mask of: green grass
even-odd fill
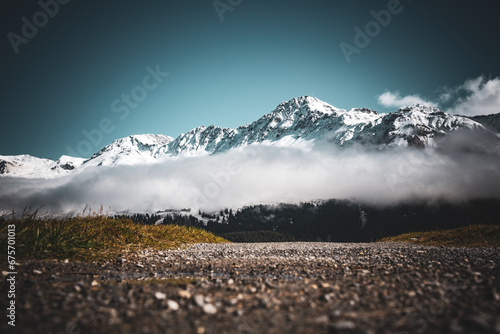
[[[18,219],[0,219],[0,241],[3,259],[7,256],[7,234],[9,225],[15,225],[15,243],[16,259],[66,259],[87,261],[112,258],[118,256],[122,251],[148,248],[160,250],[178,247],[185,244],[200,243],[219,243],[228,241],[198,228],[173,225],[141,225],[124,218],[116,219],[94,214],[90,216],[59,219],[43,219],[37,218],[35,213]]]
[[[450,247],[500,247],[500,225],[471,225],[468,226],[452,229],[423,232],[413,232],[391,237],[387,237],[380,240],[382,242],[406,242],[415,244]]]

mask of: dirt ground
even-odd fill
[[[201,244],[160,252],[147,250],[124,254],[115,260],[90,263],[63,261],[24,261],[17,266],[16,287],[16,327],[9,326],[6,316],[0,325],[2,333],[51,333],[55,334],[114,333],[412,333],[500,333],[500,248],[442,248],[393,243],[342,244],[338,243],[261,243],[257,244]],[[8,276],[3,272],[1,306],[7,308]]]

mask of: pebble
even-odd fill
[[[203,295],[198,294],[194,296],[194,300],[197,305],[201,307],[203,307],[205,304],[205,300]]]
[[[217,313],[217,308],[212,304],[205,304],[203,307],[203,311],[208,314],[210,314],[212,315]]]
[[[179,309],[179,305],[176,301],[172,300],[167,300],[167,302],[168,308],[172,310],[173,311],[178,311]]]
[[[190,299],[191,297],[191,293],[189,291],[185,290],[179,290],[178,294],[180,298]]]
[[[155,294],[154,294],[156,299],[161,300],[167,299],[165,298],[167,297],[165,293],[161,292],[155,292]]]
[[[355,329],[356,327],[355,323],[351,321],[338,321],[332,324],[333,327],[338,330],[348,330]]]
[[[21,333],[44,332],[58,333],[65,330],[73,332],[112,333],[130,334],[139,332],[158,333],[168,332],[177,333],[325,333],[334,332],[357,333],[416,333],[425,321],[427,334],[450,331],[466,333],[499,331],[498,311],[500,306],[500,253],[498,249],[441,248],[394,243],[298,243],[198,244],[160,252],[152,250],[125,252],[119,257],[128,261],[69,262],[57,261],[23,261],[23,274],[16,282],[16,289],[23,292],[23,301],[16,304],[16,316],[23,320],[19,328]],[[145,268],[137,270],[137,262]],[[158,273],[157,278],[150,273]]]

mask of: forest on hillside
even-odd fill
[[[196,217],[187,210],[181,214],[175,211],[170,214],[136,214],[128,217],[139,223],[148,224],[162,223],[195,226],[225,237],[233,241],[292,241],[365,242],[374,241],[384,237],[405,233],[450,228],[475,224],[500,224],[500,201],[492,199],[481,199],[461,203],[437,202],[430,203],[422,202],[415,202],[382,207],[363,204],[347,200],[333,200],[295,204],[261,205],[249,206],[236,210],[226,209],[210,213],[199,211],[197,216],[203,219]]]

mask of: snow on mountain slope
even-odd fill
[[[170,143],[159,150],[159,155],[168,155],[172,156],[183,155],[201,155],[217,153],[238,147],[255,143],[261,143],[271,145],[280,145],[285,142],[289,145],[293,145],[297,141],[324,139],[334,129],[338,129],[341,122],[340,116],[347,111],[332,106],[315,98],[306,96],[281,103],[274,111],[247,125],[241,126],[235,129],[221,128],[212,125],[208,127],[200,127],[180,136]],[[374,111],[367,112],[356,109],[355,113],[359,113],[358,121],[368,122],[378,117]],[[348,122],[353,120],[351,116],[347,116]]]
[[[367,108],[339,109],[314,97],[304,96],[283,102],[274,110],[252,123],[233,129],[214,126],[200,126],[175,138],[162,135],[134,135],[114,141],[85,161],[77,158],[61,157],[57,162],[28,156],[0,157],[0,175],[49,178],[67,174],[73,171],[98,166],[131,165],[152,163],[162,158],[208,155],[242,147],[256,143],[271,146],[295,146],[319,142],[324,142],[339,146],[345,147],[355,144],[374,147],[378,149],[389,147],[414,147],[421,148],[437,146],[437,140],[455,131],[478,131],[490,133],[494,143],[500,143],[500,135],[472,119],[465,117],[447,114],[439,109],[419,104],[402,108],[393,113],[381,114]]]
[[[355,143],[382,146],[412,146],[421,148],[435,145],[435,139],[456,130],[485,130],[482,125],[468,118],[446,114],[439,109],[417,104],[413,106],[402,108],[391,114],[379,114],[375,111],[365,108],[357,108],[346,110],[334,107],[313,97],[303,96],[280,104],[275,110],[256,121],[248,125],[241,126],[235,129],[221,128],[212,125],[208,127],[199,127],[185,134],[181,135],[170,143],[165,145],[158,150],[158,156],[199,155],[211,154],[254,143],[261,143],[271,145],[279,145],[285,142],[291,145],[298,141],[324,140],[340,146],[347,146]]]
[[[51,168],[51,170],[57,170],[61,169],[65,171],[71,171],[76,169],[82,165],[84,163],[86,159],[82,158],[74,157],[64,155],[59,158]]]
[[[75,170],[82,165],[85,159],[66,156],[62,156],[56,161],[34,157],[29,155],[18,155],[16,156],[0,156],[0,176],[25,177],[48,178],[69,174],[71,171]]]
[[[89,167],[96,166],[130,165],[155,162],[154,154],[157,149],[173,140],[172,137],[161,135],[147,135],[135,135],[119,139],[108,145],[88,159],[71,157],[63,155],[56,161],[48,159],[41,159],[27,155],[9,156],[0,156],[0,176],[9,176],[35,178],[51,178],[69,174]]]
[[[396,146],[410,146],[420,148],[436,145],[436,139],[444,136],[454,131],[461,130],[469,131],[480,130],[487,131],[482,125],[465,117],[447,114],[439,109],[423,105],[418,104],[413,106],[400,108],[397,112],[382,115],[383,119],[377,124],[366,131],[353,138],[360,142],[368,142],[379,145]],[[366,140],[366,134],[373,133],[371,140]]]
[[[150,163],[155,161],[155,154],[158,148],[171,142],[174,138],[162,135],[144,134],[146,135],[134,135],[119,139],[108,145],[95,154],[88,160],[84,163],[83,167],[98,166],[127,165]]]

